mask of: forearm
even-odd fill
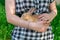
[[[15,15],[11,15],[8,17],[7,18],[8,23],[10,23],[17,26],[25,28],[36,31],[41,32],[45,31],[43,29],[42,31],[40,27],[38,28],[39,27],[32,25],[35,23],[31,22],[22,20],[22,19]]]
[[[10,15],[8,16],[7,17],[7,21],[12,24],[18,26],[28,28],[28,23],[30,22],[26,21],[25,21],[19,18],[18,16],[14,15]]]
[[[54,2],[50,4],[50,10],[51,12],[49,13],[55,17],[57,14],[56,2],[54,0]]]
[[[24,27],[28,28],[28,22],[25,21],[21,19],[17,16],[15,14],[15,9],[16,11],[15,6],[15,0],[5,0],[5,2],[6,14],[7,21],[12,24],[17,26]]]
[[[50,13],[50,14],[52,17],[56,17],[57,13],[57,10],[52,10]]]
[[[31,22],[23,20],[19,17],[15,15],[10,15],[7,17],[7,21],[12,24],[20,27],[26,28],[30,30],[33,30],[37,32],[45,32],[47,29],[44,28],[43,30],[41,26],[34,26],[35,23],[33,22]],[[37,24],[36,23],[36,25],[37,25]]]
[[[6,14],[7,21],[12,24],[17,26],[22,27],[29,29],[30,29],[41,32],[39,27],[35,26],[32,26],[28,23],[30,23],[34,24],[31,22],[22,20],[21,18],[15,15],[15,9],[16,11],[15,6],[15,0],[5,0],[5,2]],[[29,25],[30,25],[30,26],[29,27]]]

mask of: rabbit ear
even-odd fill
[[[35,10],[35,8],[31,8],[27,13],[32,14]]]

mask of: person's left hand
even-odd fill
[[[47,23],[49,23],[54,19],[54,15],[52,13],[48,14],[49,13],[44,13],[39,16],[38,17],[40,21],[47,21]]]

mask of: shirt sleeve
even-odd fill
[[[50,0],[50,4],[51,3],[55,0]]]

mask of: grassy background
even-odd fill
[[[5,8],[4,1],[2,0],[0,0],[0,40],[11,40],[11,32],[13,28],[14,28],[12,24],[7,23],[6,17]],[[57,5],[58,14],[57,15],[54,19],[51,24],[53,29],[52,30],[55,36],[54,35],[54,40],[60,40],[60,5]]]

